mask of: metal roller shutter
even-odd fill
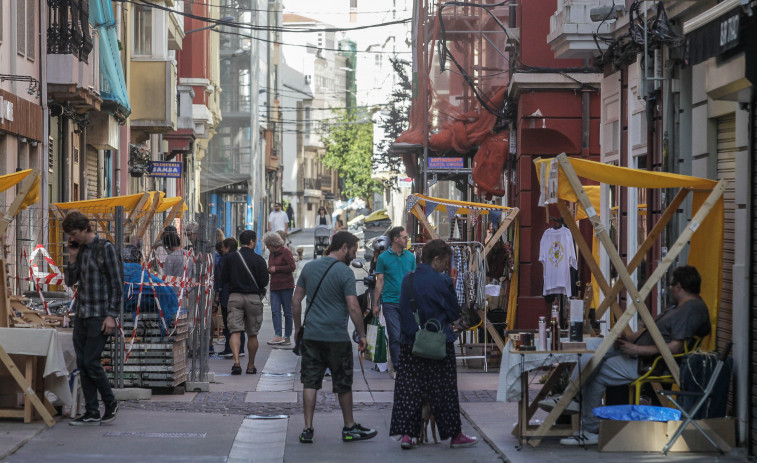
[[[734,242],[735,231],[734,218],[735,207],[734,203],[735,195],[735,156],[736,152],[735,113],[717,119],[717,159],[718,179],[724,179],[729,180],[729,185],[724,194],[724,235],[723,258],[723,281],[718,318],[717,337],[717,342],[719,350],[732,340],[733,288]]]
[[[87,199],[96,199],[100,197],[99,191],[100,183],[99,181],[100,177],[99,155],[98,151],[87,145],[86,156],[86,175],[85,184]]]
[[[757,101],[753,101],[751,106],[752,110],[751,126],[752,130],[752,167],[751,202],[751,270],[750,274],[751,286],[751,302],[750,306],[751,324],[751,389],[750,424],[751,448],[749,453],[753,455],[757,454]]]

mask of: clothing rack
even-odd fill
[[[475,256],[475,265],[477,276],[477,280],[476,290],[473,295],[477,301],[482,300],[484,306],[477,309],[484,313],[482,319],[484,329],[483,350],[482,355],[463,355],[455,357],[462,360],[473,359],[483,359],[483,366],[484,372],[488,372],[488,350],[487,329],[488,323],[487,316],[485,290],[486,282],[486,248],[481,242],[475,241],[446,241],[453,249],[453,257],[455,257],[455,248],[464,247],[475,249],[475,254],[467,258],[470,262],[471,257]],[[414,243],[409,246],[417,249],[421,248],[425,243]],[[463,291],[470,291],[465,285]],[[456,289],[457,294],[457,280],[455,280]],[[475,311],[475,307],[470,309]],[[457,271],[462,273],[462,270]]]

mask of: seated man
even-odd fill
[[[565,438],[560,441],[562,445],[595,445],[598,441],[599,419],[593,415],[593,409],[602,405],[602,400],[607,386],[627,385],[639,377],[638,368],[639,357],[653,357],[659,355],[659,348],[655,345],[650,333],[645,329],[634,333],[628,338],[619,338],[614,347],[605,356],[603,360],[583,386],[582,418],[584,431],[583,435]],[[711,325],[707,306],[699,296],[701,284],[701,278],[696,268],[689,266],[682,266],[675,269],[669,287],[669,293],[674,304],[661,312],[654,321],[672,354],[682,353],[684,349],[684,342],[696,336],[705,337],[710,333]],[[556,397],[539,402],[541,408],[550,411],[560,398]],[[578,403],[574,401],[569,404],[565,411],[575,413],[579,411]]]

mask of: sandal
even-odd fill
[[[256,374],[257,372],[257,368],[255,367],[251,368],[247,368],[246,370],[246,374]]]
[[[241,375],[242,370],[240,364],[235,364],[232,366],[231,373],[233,375]]]

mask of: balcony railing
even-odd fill
[[[70,54],[75,56],[81,61],[87,63],[89,55],[93,48],[93,42],[89,27],[89,0],[48,0],[48,20],[47,41],[49,54]]]
[[[332,177],[333,176],[324,174],[320,178],[322,189],[321,187],[322,191],[326,192],[333,193],[332,188]]]
[[[309,178],[305,177],[303,180],[303,185],[304,189],[319,190],[321,190],[321,184],[322,186],[321,179],[319,178]]]

